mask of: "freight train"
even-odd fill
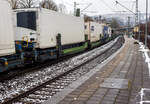
[[[115,37],[111,32],[111,28],[108,26],[104,24],[100,24],[95,22],[90,21],[85,23],[83,18],[81,17],[77,17],[60,13],[50,10],[42,8],[17,9],[12,11],[10,6],[8,2],[4,0],[0,0],[0,12],[3,16],[0,16],[0,72],[3,72],[13,68],[16,67],[37,62],[44,62],[45,60],[54,59],[68,55],[84,51],[92,48],[97,47],[109,41]]]

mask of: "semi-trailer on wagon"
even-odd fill
[[[33,8],[29,9],[21,9],[15,10],[16,18],[16,30],[15,39],[18,43],[23,44],[24,42],[24,47],[22,44],[22,50],[25,51],[25,57],[28,57],[37,60],[43,61],[45,60],[54,58],[68,54],[80,51],[86,49],[87,44],[86,46],[84,31],[84,19],[80,17],[77,17],[60,13],[50,10],[42,8]]]
[[[9,1],[4,0],[0,0],[0,12],[2,16],[0,16],[0,72],[2,72],[6,70],[17,66],[22,63],[21,58],[21,54],[16,53],[15,39],[14,36],[13,19],[11,7],[9,3],[7,2]]]

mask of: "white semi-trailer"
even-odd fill
[[[94,22],[88,21],[90,22],[86,22],[85,25],[85,34],[89,35],[88,36],[88,40],[90,40],[90,42],[95,42],[100,40],[103,35],[103,28],[101,24]]]
[[[14,14],[16,18],[15,24],[16,24],[15,29],[16,33],[15,35],[15,39],[18,43],[25,44],[25,46],[23,46],[25,57],[30,57],[27,59],[33,59],[42,61],[63,55],[73,53],[78,51],[78,49],[79,49],[83,50],[85,43],[84,24],[84,19],[82,18],[64,14],[47,9],[41,8],[30,8],[28,9],[18,9],[14,11]],[[31,51],[33,51],[32,53],[31,55]]]
[[[11,7],[8,2],[9,1],[4,0],[0,0],[0,15],[1,13],[0,20],[0,56],[4,56],[14,54],[15,52],[15,48],[14,33],[13,29],[12,12]]]
[[[61,34],[61,45],[73,44],[77,43],[84,42],[84,21],[81,17],[77,17],[69,15],[67,15],[50,10],[42,8],[32,8],[30,9],[23,9],[15,10],[17,18],[16,19],[16,34],[15,39],[18,41],[23,41],[25,40],[29,42],[35,42],[36,44],[36,48],[44,49],[46,48],[55,47],[57,42],[56,41],[56,36],[59,34]]]
[[[108,32],[110,38],[112,35],[112,28],[110,27],[108,27]]]
[[[7,71],[7,70],[21,65],[23,61],[21,60],[23,60],[23,56],[21,52],[16,52],[16,48],[14,36],[13,18],[13,13],[10,5],[8,1],[6,0],[0,0],[0,14],[1,12],[0,21],[0,72],[2,72]]]

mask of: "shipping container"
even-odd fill
[[[15,48],[14,33],[13,28],[12,13],[11,7],[8,2],[9,1],[4,0],[0,0],[0,14],[1,12],[0,21],[0,56],[4,56],[14,54],[15,52]]]
[[[104,25],[103,29],[103,33],[105,38],[108,37],[108,26],[106,25]]]
[[[110,38],[112,35],[112,28],[110,27],[108,27],[108,34]]]
[[[88,36],[88,40],[90,40],[90,42],[95,42],[100,40],[103,35],[103,28],[101,24],[94,22],[86,22],[85,25],[85,34],[89,35]]]
[[[16,33],[15,40],[18,41],[22,41],[35,42],[36,44],[36,48],[44,49],[47,48],[56,47],[57,42],[56,37],[59,34],[61,34],[61,45],[66,45],[79,43],[85,41],[84,30],[84,22],[83,18],[79,17],[77,17],[60,13],[50,10],[42,8],[33,8],[29,9],[21,9],[15,10],[16,20]]]

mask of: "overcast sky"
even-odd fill
[[[92,5],[87,9],[84,11],[90,11],[90,12],[88,12],[85,14],[91,15],[104,14],[115,13],[115,11],[127,11],[127,10],[118,5],[116,5],[115,1],[117,0],[54,0],[54,3],[55,1],[58,5],[59,4],[61,3],[65,5],[69,13],[72,12],[73,12],[74,4],[73,6],[74,2],[80,3],[79,4],[81,5],[76,6],[82,9],[81,10],[85,8],[88,4],[92,3]],[[135,12],[135,0],[118,0],[119,2],[127,7],[131,10]],[[145,13],[145,1],[147,0],[139,0],[139,10],[144,13]],[[149,11],[148,12],[150,13],[150,0],[147,1],[149,1],[148,5],[149,3],[149,9],[148,9]],[[92,11],[93,12],[95,13],[90,13]]]

